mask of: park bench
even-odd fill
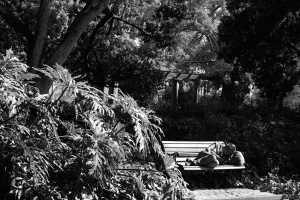
[[[187,158],[191,158],[192,159],[196,158],[196,157],[200,151],[205,150],[208,146],[216,141],[166,141],[162,141],[163,143],[164,149],[166,154],[170,155],[174,155],[174,153],[178,152],[179,156],[178,154],[176,158],[177,163],[183,166],[184,167],[184,171],[196,171],[217,170],[238,170],[245,169],[245,166],[225,165],[220,165],[214,168],[198,166],[185,166],[185,162]],[[224,144],[225,143],[221,141],[217,141],[218,142],[222,143]]]

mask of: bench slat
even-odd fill
[[[205,148],[179,148],[173,147],[175,148],[165,148],[165,150],[167,153],[172,152],[179,152],[177,153],[184,152],[194,152],[192,153],[199,152],[205,150]]]
[[[177,144],[175,143],[180,144],[185,144],[183,143],[188,144],[194,144],[192,143],[200,144],[198,143],[207,144],[211,144],[217,142],[222,142],[223,144],[223,141],[162,141],[163,144],[173,144],[171,143]]]
[[[206,148],[213,143],[217,142],[218,141],[204,142],[184,142],[178,143],[180,142],[174,142],[167,141],[163,142],[163,144],[165,149],[172,148],[200,148],[204,149]],[[219,142],[223,144],[225,143],[223,142]]]
[[[164,144],[164,147],[167,148],[196,148],[194,147],[200,148],[204,148],[204,149],[208,147],[210,145],[208,144]]]
[[[184,166],[184,170],[187,171],[194,171],[209,170],[241,170],[246,168],[243,166],[226,165],[220,165],[214,168],[205,167],[199,166]]]
[[[176,160],[178,162],[185,162],[187,158],[187,157],[177,157]],[[188,158],[193,160],[193,159],[197,158],[195,156],[191,156],[190,158],[189,156]]]

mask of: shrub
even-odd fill
[[[12,59],[0,61],[0,182],[0,199],[75,199],[89,196],[95,199],[100,198],[131,199],[135,196],[142,198],[149,195],[150,187],[158,188],[153,193],[157,192],[157,200],[166,197],[176,199],[187,194],[186,184],[174,167],[174,161],[166,165],[167,157],[163,153],[159,144],[162,131],[159,125],[161,121],[152,111],[138,106],[132,98],[121,93],[118,97],[111,96],[104,94],[99,90],[82,82],[76,82],[67,70],[58,65],[53,68],[47,67],[35,70],[48,75],[53,81],[53,87],[50,94],[41,95],[35,87],[31,86],[37,75],[29,72],[26,65]],[[124,172],[117,169],[133,162],[139,163],[144,162],[146,167],[151,165],[145,161],[156,157],[161,159],[165,171],[161,172],[156,169],[158,165],[151,166],[150,170],[156,175],[146,180],[147,172],[133,171]],[[107,104],[105,99],[112,98],[116,102],[112,105]],[[129,188],[126,180],[133,181]],[[160,179],[165,180],[158,186],[157,185]],[[168,174],[174,174],[171,178]],[[127,192],[123,192],[124,187]]]
[[[243,177],[242,184],[245,188],[246,187],[253,189],[258,189],[263,192],[270,192],[276,194],[281,194],[283,195],[283,199],[288,199],[295,200],[300,198],[300,185],[299,178],[297,177],[288,177],[280,175],[278,175],[278,169],[275,169],[270,172],[266,176],[260,177],[255,174],[254,176],[252,171],[252,173],[245,173]]]

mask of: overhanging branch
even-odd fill
[[[106,15],[101,19],[95,27],[92,33],[89,38],[89,40],[83,55],[73,64],[79,64],[83,59],[87,60],[87,56],[88,56],[93,47],[93,44],[96,36],[100,28],[104,27],[105,24],[111,19],[113,15],[109,8],[106,8],[101,12]]]
[[[126,24],[129,25],[138,30],[144,35],[147,36],[152,37],[155,35],[146,32],[141,28],[138,26],[119,17],[115,16],[113,16],[113,20],[114,19],[121,21]]]
[[[109,9],[110,8],[105,8],[103,11],[103,12],[105,15],[99,22],[94,29],[90,37],[89,36],[89,41],[86,52],[85,51],[85,56],[87,56],[91,50],[92,46],[98,31],[99,31],[100,28],[104,27],[104,26],[113,16],[113,15]]]

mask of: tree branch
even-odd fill
[[[27,39],[28,43],[32,42],[34,38],[34,34],[31,31],[28,26],[23,23],[14,15],[13,16],[13,12],[5,7],[1,4],[0,5],[0,14],[3,19],[14,29],[19,33],[21,34]]]
[[[76,17],[65,35],[62,40],[60,44],[56,50],[46,63],[50,66],[52,66],[56,63],[60,65],[64,63],[70,53],[81,35],[90,22],[96,18],[107,6],[109,4],[110,0],[99,0],[95,1],[87,1],[87,3],[85,6]]]
[[[74,64],[80,64],[80,63],[83,59],[87,60],[87,57],[91,50],[93,46],[93,43],[98,32],[100,28],[104,27],[105,24],[111,19],[113,15],[109,9],[110,8],[105,8],[103,11],[104,14],[106,14],[98,23],[94,29],[90,37],[89,36],[89,41],[83,55],[77,60],[76,61]]]
[[[153,35],[144,31],[144,30],[136,25],[125,20],[119,17],[115,16],[112,18],[123,22],[124,23],[133,27],[140,31],[143,35],[151,37],[153,37]]]
[[[109,28],[106,34],[108,36],[112,30],[114,21],[114,19],[112,18],[109,25]]]
[[[89,43],[88,43],[86,51],[84,57],[86,57],[88,55],[92,48],[92,46],[98,31],[99,31],[100,28],[104,27],[104,26],[113,16],[113,15],[109,9],[110,8],[105,8],[103,11],[104,14],[106,14],[96,26],[93,31],[90,37],[89,38]]]

